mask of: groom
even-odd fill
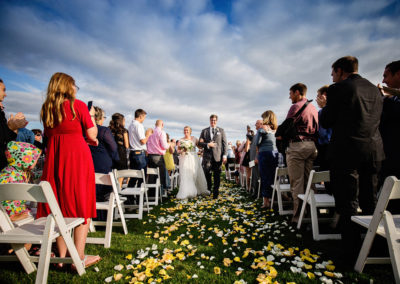
[[[204,172],[206,177],[208,189],[211,193],[211,170],[214,174],[214,178],[213,197],[214,199],[218,198],[220,182],[221,167],[222,163],[226,163],[227,157],[227,142],[225,133],[223,129],[216,126],[218,118],[214,113],[210,117],[210,127],[203,129],[200,136],[199,142],[199,146],[203,148],[203,160],[202,164]]]

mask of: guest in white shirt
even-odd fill
[[[135,112],[135,118],[130,125],[128,129],[129,135],[130,153],[129,157],[130,161],[130,168],[138,170],[144,169],[146,170],[147,163],[146,154],[146,144],[150,135],[152,134],[152,130],[150,129],[145,132],[143,124],[147,114],[143,109],[137,109]],[[130,179],[129,186],[134,186],[138,181],[138,187],[141,183],[141,180],[134,179]]]

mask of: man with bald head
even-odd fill
[[[160,174],[161,183],[164,189],[166,188],[166,172],[165,163],[163,157],[166,151],[169,147],[169,142],[168,144],[165,131],[163,130],[164,124],[162,120],[157,120],[155,124],[155,128],[154,128],[153,133],[149,138],[147,142],[148,164],[148,168],[159,168]],[[150,178],[149,183],[153,183],[156,181]]]

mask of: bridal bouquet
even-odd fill
[[[184,151],[182,152],[186,152],[184,153],[187,154],[187,152],[194,150],[194,146],[192,141],[184,140],[185,141],[180,141],[180,149]]]

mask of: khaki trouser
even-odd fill
[[[292,222],[297,222],[300,212],[298,194],[304,194],[310,172],[313,166],[313,162],[317,156],[317,150],[314,141],[303,141],[301,142],[291,142],[288,147],[286,151],[286,155],[288,170],[289,177],[291,186],[291,191],[293,199],[293,215]]]

